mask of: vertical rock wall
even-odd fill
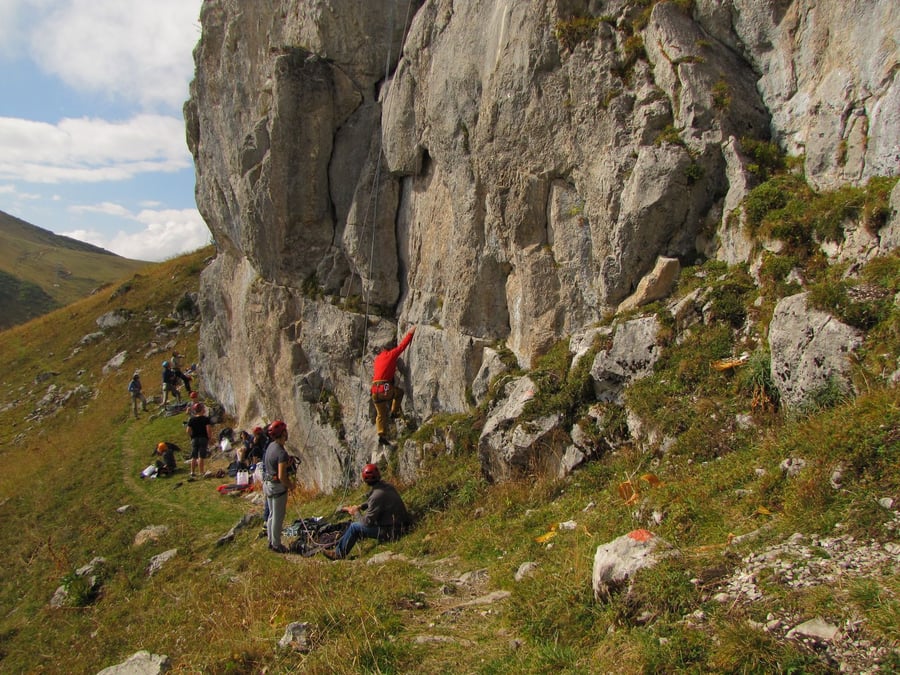
[[[897,9],[889,0],[868,3],[698,0],[691,16],[673,3],[657,3],[649,14],[632,2],[584,0],[256,0],[206,0],[191,98],[185,107],[188,141],[197,166],[197,201],[218,245],[218,258],[203,275],[201,352],[210,387],[245,427],[276,416],[289,422],[294,446],[304,458],[301,479],[333,490],[376,450],[367,395],[372,346],[387,344],[415,323],[417,335],[404,357],[405,407],[412,420],[465,409],[486,348],[503,340],[524,367],[560,338],[594,322],[629,295],[661,254],[687,263],[704,254],[739,262],[750,253],[739,231],[727,232],[719,223],[751,185],[740,148],[741,138],[776,139],[790,149],[805,148],[808,175],[822,184],[897,172]],[[862,21],[879,21],[878,42],[863,40]]]

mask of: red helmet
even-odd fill
[[[369,463],[365,465],[362,471],[362,477],[364,481],[368,483],[373,482],[380,480],[381,476],[380,470],[377,465]]]
[[[268,430],[268,435],[272,438],[277,438],[287,431],[287,426],[283,421],[279,420],[275,420],[269,425]]]
[[[252,429],[252,435],[256,435],[263,434],[264,432],[263,428],[259,426],[257,426]]]
[[[195,400],[198,399],[198,392],[195,390],[190,392],[190,398]]]

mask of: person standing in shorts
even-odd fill
[[[194,407],[194,413],[186,423],[186,431],[191,440],[191,479],[197,475],[204,476],[205,460],[209,455],[209,440],[212,435],[211,422],[201,404],[197,403]]]

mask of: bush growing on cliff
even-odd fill
[[[573,51],[580,44],[588,40],[592,39],[598,27],[603,20],[599,17],[593,17],[577,16],[566,20],[561,20],[557,22],[554,33],[557,40],[562,48],[567,51]]]
[[[864,187],[841,186],[838,190],[816,193],[801,177],[791,174],[783,174],[775,176],[753,189],[744,201],[744,209],[751,235],[784,241],[791,247],[791,251],[805,258],[812,254],[815,243],[821,241],[843,242],[844,226],[849,219],[857,219],[866,227],[876,230],[884,223],[890,210],[889,201],[890,192],[897,178],[871,178]]]

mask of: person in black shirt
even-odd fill
[[[204,475],[205,460],[209,455],[209,440],[212,435],[211,422],[200,403],[194,405],[194,414],[186,423],[187,434],[191,439],[191,478],[195,477],[199,473],[200,477]]]

